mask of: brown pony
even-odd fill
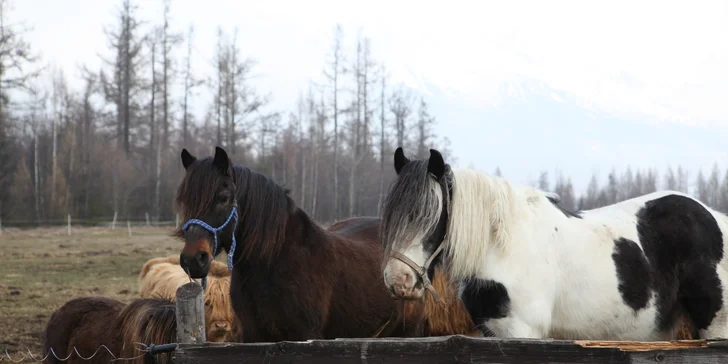
[[[286,190],[266,176],[239,165],[233,165],[224,150],[217,146],[215,156],[198,160],[183,149],[181,156],[186,173],[177,193],[176,204],[185,220],[197,219],[218,230],[214,233],[206,227],[194,224],[178,229],[177,233],[185,242],[181,255],[180,265],[195,279],[207,276],[214,250],[232,252],[233,267],[230,292],[234,310],[244,329],[242,337],[244,342],[370,337],[383,330],[380,336],[413,336],[411,332],[398,326],[385,330],[395,310],[395,302],[386,289],[381,278],[382,247],[379,239],[367,234],[358,234],[356,227],[333,232],[318,225],[295,203]],[[236,245],[233,251],[233,233]]]
[[[52,314],[45,329],[44,350],[46,357],[45,363],[64,363],[60,360],[70,356],[66,363],[107,363],[114,359],[109,351],[118,358],[137,358],[132,361],[125,361],[137,364],[153,363],[152,357],[143,354],[143,345],[176,343],[176,328],[175,305],[171,301],[160,299],[138,299],[127,305],[114,299],[103,297],[81,297],[70,300]],[[171,356],[167,354],[157,354],[157,363],[171,363]],[[90,360],[80,359],[79,354],[85,358],[93,356]],[[106,345],[108,351],[101,346]],[[51,348],[55,354],[51,353]]]
[[[477,330],[462,302],[457,295],[457,287],[440,267],[436,267],[432,283],[435,288],[442,298],[442,302],[436,303],[431,295],[425,295],[422,301],[398,301],[395,317],[389,324],[392,325],[413,326],[414,336],[444,336],[460,334],[471,336],[482,336],[481,332]],[[377,217],[356,217],[340,221],[329,226],[328,230],[332,232],[341,232],[356,233],[379,241],[381,219]]]
[[[212,269],[208,277],[208,282],[204,292],[206,335],[207,342],[221,342],[228,341],[238,334],[234,331],[239,330],[234,323],[234,313],[229,299],[230,279],[229,275],[221,277],[214,275]],[[161,298],[174,301],[176,297],[176,292],[179,287],[189,282],[189,278],[179,265],[179,255],[167,258],[153,258],[145,263],[139,276],[140,296],[144,298]],[[227,267],[223,264],[215,261],[212,267],[216,263],[224,268],[224,272],[228,273]]]

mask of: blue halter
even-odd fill
[[[233,267],[233,258],[236,247],[235,229],[237,225],[238,219],[237,204],[235,204],[232,209],[226,221],[220,226],[216,228],[211,227],[210,225],[203,221],[198,219],[191,219],[186,222],[182,228],[182,231],[186,231],[192,224],[198,225],[207,230],[214,235],[214,239],[213,260],[216,255],[218,248],[218,232],[224,229],[234,217],[235,218],[235,222],[233,226],[232,239],[232,244],[227,256],[227,265],[229,270],[232,271]],[[202,280],[202,285],[205,289],[207,281],[207,275]]]

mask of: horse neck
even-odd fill
[[[236,233],[236,237],[238,245],[237,249],[242,249],[244,256],[240,259],[240,253],[236,253],[236,260],[245,261],[244,266],[249,269],[275,269],[276,265],[280,263],[282,259],[286,259],[297,251],[325,247],[332,235],[328,233],[320,226],[302,209],[295,205],[293,201],[289,199],[289,205],[286,210],[285,217],[278,220],[274,225],[286,227],[278,234],[251,234],[246,237],[241,229]],[[261,226],[260,222],[252,222],[265,232],[272,228],[268,226]],[[241,242],[245,242],[245,247],[240,246]],[[274,211],[277,215],[280,211]],[[241,219],[242,224],[246,222]]]
[[[519,235],[530,221],[529,211],[527,207],[527,194],[525,189],[512,186],[507,180],[468,169],[453,169],[453,197],[450,216],[450,225],[446,236],[449,242],[448,254],[452,261],[451,267],[453,276],[459,278],[467,277],[480,269],[488,254],[504,254],[513,249],[514,242],[520,239],[513,235]]]

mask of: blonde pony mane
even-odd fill
[[[489,176],[481,172],[469,169],[452,169],[453,197],[450,207],[450,219],[446,239],[448,243],[446,251],[451,261],[448,265],[449,273],[453,279],[466,278],[479,270],[485,262],[486,255],[491,247],[498,249],[504,253],[508,247],[511,236],[511,228],[516,219],[515,193],[512,186],[507,180],[497,177]]]

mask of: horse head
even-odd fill
[[[182,150],[181,157],[186,173],[178,191],[176,202],[182,210],[186,222],[177,232],[178,236],[183,238],[185,243],[180,255],[180,266],[193,278],[203,278],[207,276],[214,258],[222,249],[228,252],[228,269],[232,268],[232,257],[235,247],[235,232],[238,216],[236,194],[236,189],[231,162],[226,152],[221,147],[216,147],[215,156],[202,159],[198,159],[190,154],[186,149]]]
[[[440,298],[431,283],[434,272],[434,267],[442,262],[441,253],[445,246],[445,236],[447,231],[451,193],[450,169],[438,151],[432,148],[430,158],[410,161],[399,147],[395,152],[394,165],[398,178],[393,184],[385,201],[383,213],[382,240],[385,249],[383,274],[385,283],[390,292],[395,298],[406,299],[422,299],[425,290],[429,290],[437,302]]]

